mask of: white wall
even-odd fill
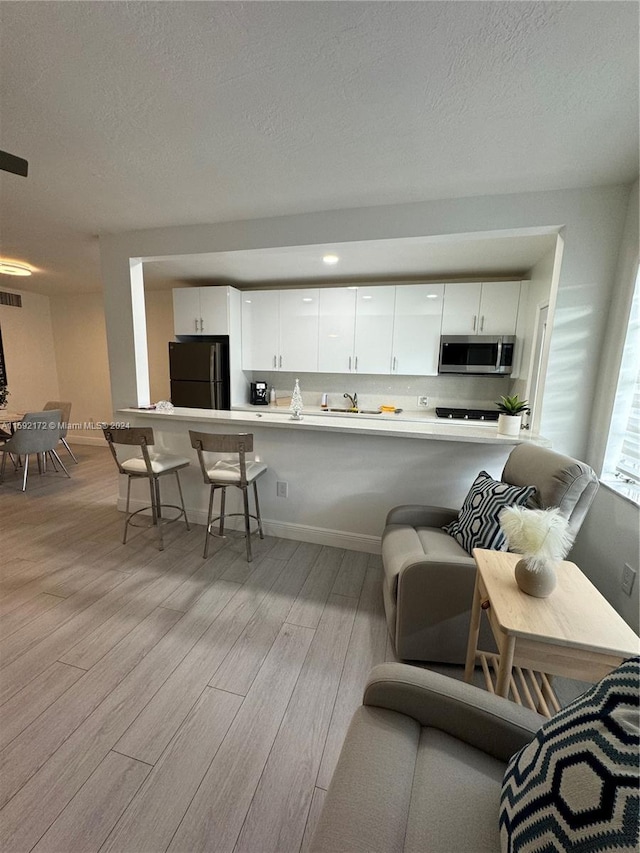
[[[636,631],[639,623],[640,557],[640,507],[607,486],[602,485],[577,538],[572,556],[586,574]],[[609,296],[610,311],[606,312],[606,335],[599,359],[600,373],[593,405],[590,438],[585,459],[601,475],[616,389],[616,379],[620,366],[638,259],[639,245],[638,182],[630,194],[625,225],[621,238],[614,286]],[[631,597],[623,593],[620,586],[623,567],[626,562],[639,573]]]
[[[541,431],[551,439],[556,448],[583,458],[587,446],[590,405],[596,381],[598,351],[604,337],[604,321],[613,283],[617,254],[627,206],[630,187],[616,186],[585,189],[479,197],[370,208],[340,210],[285,217],[149,230],[102,236],[100,241],[114,406],[120,408],[137,399],[134,333],[129,258],[301,245],[399,237],[453,235],[458,238],[475,234],[539,233],[551,229],[561,230],[565,241]]]
[[[145,291],[145,297],[150,393],[151,401],[155,403],[161,400],[170,400],[170,386],[168,352],[168,342],[174,339],[173,306],[171,289],[163,291]]]
[[[600,591],[638,634],[640,628],[638,596],[640,587],[639,554],[640,507],[602,484],[573,547],[570,559],[578,565]],[[621,589],[622,574],[625,562],[638,572],[631,596],[627,596]]]
[[[71,420],[73,425],[68,434],[68,442],[104,443],[102,433],[89,424],[110,420],[112,413],[103,300],[101,293],[72,293],[51,297],[51,312],[56,361],[59,377],[60,399],[72,401]]]
[[[22,298],[22,308],[0,305],[0,319],[7,375],[7,383],[10,393],[7,402],[7,409],[13,411],[38,411],[47,401],[60,399],[60,392],[54,347],[50,299],[43,295],[2,287],[3,290],[20,294]]]

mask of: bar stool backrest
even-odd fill
[[[204,457],[204,452],[225,453],[238,453],[240,470],[240,486],[245,488],[247,484],[246,473],[246,453],[253,451],[253,434],[214,434],[189,431],[192,446],[197,452],[205,484],[211,483]]]
[[[121,474],[129,474],[122,467],[116,451],[115,445],[139,446],[149,475],[153,475],[149,454],[148,447],[155,445],[153,429],[149,427],[124,427],[113,425],[104,425],[103,430],[104,436],[109,445],[113,457]]]

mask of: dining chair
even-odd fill
[[[70,475],[60,458],[55,449],[60,439],[60,426],[62,413],[60,409],[26,413],[20,422],[16,423],[14,434],[0,445],[0,451],[2,455],[2,464],[0,468],[0,483],[4,478],[7,454],[14,458],[24,458],[23,469],[22,491],[26,490],[29,466],[29,456],[37,453],[38,465],[41,474],[45,469],[45,461],[48,455],[54,465],[58,463],[68,478]]]
[[[75,463],[78,464],[78,460],[71,449],[66,439],[68,429],[68,425],[70,421],[71,402],[59,401],[49,401],[44,404],[43,410],[47,411],[52,410],[61,410],[62,414],[60,440]]]
[[[267,469],[267,465],[261,462],[246,460],[246,453],[253,452],[253,434],[214,434],[189,431],[192,447],[196,449],[205,484],[211,486],[203,558],[208,557],[209,535],[224,537],[224,526],[225,518],[233,516],[244,516],[247,561],[252,562],[250,518],[257,522],[260,539],[264,538],[256,481]],[[226,489],[230,485],[242,490],[244,510],[242,513],[225,513]],[[204,455],[212,453],[230,453],[237,454],[237,461],[219,460],[212,464]],[[213,519],[213,505],[216,488],[221,490],[220,514]],[[255,508],[255,515],[249,512],[248,487],[253,485]],[[211,533],[211,528],[215,521],[219,521],[218,534]]]
[[[152,517],[152,526],[157,526],[160,551],[164,550],[163,525],[184,518],[187,530],[191,530],[187,516],[178,471],[190,465],[189,458],[156,452],[152,449],[155,442],[153,429],[149,427],[124,427],[113,425],[102,425],[105,438],[108,443],[119,472],[127,476],[127,493],[123,541],[126,545],[128,526],[142,527],[133,521],[135,516],[151,509]],[[151,503],[133,512],[129,512],[131,481],[139,478],[148,479]],[[175,474],[180,500],[180,506],[161,503],[159,478],[169,474]],[[140,447],[140,455],[120,461],[115,445]],[[179,513],[173,518],[163,518],[164,509],[176,509]]]

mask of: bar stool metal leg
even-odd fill
[[[211,486],[210,491],[209,506],[208,510],[207,523],[205,534],[205,544],[203,556],[206,559],[208,555],[210,528],[212,522],[214,498],[215,494],[215,486]]]
[[[246,486],[241,489],[243,494],[245,528],[246,544],[247,562],[252,562],[251,538],[250,523],[249,507],[248,490]]]
[[[224,533],[225,512],[226,496],[226,486],[221,486],[221,505],[220,509],[219,530],[219,536],[223,537]]]
[[[125,518],[123,538],[123,544],[126,544],[130,514],[129,508],[130,504],[130,496],[131,478],[129,475],[127,478],[127,495],[125,513]]]
[[[175,474],[178,488],[182,510],[185,521],[186,527],[189,532],[191,530],[186,512],[182,490],[179,475],[176,469]]]
[[[264,534],[263,529],[258,495],[257,484],[257,480],[254,480],[253,485],[255,503],[256,511],[256,517],[258,524],[259,534],[261,539],[264,539]]]

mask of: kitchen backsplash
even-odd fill
[[[493,408],[498,396],[512,393],[511,388],[514,382],[507,377],[457,376],[390,376],[357,374],[297,373],[260,371],[246,374],[250,381],[262,380],[275,388],[278,397],[290,396],[297,377],[300,383],[304,404],[308,406],[320,406],[322,393],[328,393],[330,406],[340,407],[345,405],[344,393],[357,394],[359,405],[364,408],[372,408],[382,405],[391,405],[408,410],[418,410],[418,396],[428,396],[428,408],[435,415],[435,406]]]

